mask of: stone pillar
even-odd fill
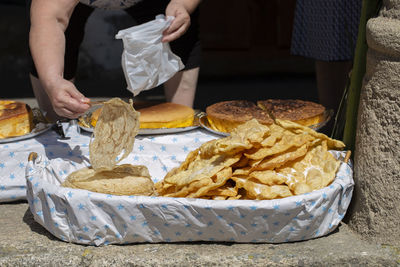
[[[368,50],[366,72],[361,93],[358,117],[357,133],[354,160],[354,176],[356,187],[348,219],[349,226],[362,235],[365,239],[383,244],[400,245],[400,0],[383,0],[383,5],[378,17],[369,20],[367,24],[367,36]]]

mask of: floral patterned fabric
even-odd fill
[[[123,9],[128,8],[132,6],[141,1],[142,0],[81,0],[80,2],[86,5],[97,8],[108,9]]]

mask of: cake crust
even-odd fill
[[[254,118],[258,120],[262,124],[269,125],[273,123],[272,119],[267,112],[260,108],[251,101],[243,100],[233,100],[229,101],[225,101],[216,103],[207,107],[206,110],[208,120],[211,127],[215,130],[224,132],[228,132],[239,125],[245,122]]]
[[[287,120],[292,121],[300,124],[306,126],[314,125],[323,121],[325,111],[325,107],[323,105],[309,101],[294,99],[268,99],[266,100],[259,100],[256,105],[254,102],[246,100],[235,100],[219,102],[209,106],[206,109],[207,117],[210,127],[215,130],[223,132],[229,132],[234,128],[243,123],[254,118],[258,120],[262,124],[268,125],[273,123],[274,119]]]
[[[302,124],[308,126],[320,122],[325,111],[325,107],[322,105],[314,102],[301,100],[297,99],[268,99],[266,100],[261,100],[257,101],[257,105],[261,108],[265,110],[275,119],[288,120]]]
[[[253,102],[245,100],[233,100],[231,101],[227,101],[219,102],[207,107],[206,110],[207,116],[229,121],[234,122],[238,122],[242,123],[255,118],[262,124],[271,124],[274,122],[267,113],[267,112],[256,106]]]
[[[25,103],[9,100],[0,100],[0,120],[5,120],[14,117],[24,114],[28,113],[28,108],[26,104]]]
[[[24,103],[16,101],[10,100],[0,100],[0,138],[5,138],[24,135],[30,133],[33,128],[33,116],[32,111],[28,105]]]

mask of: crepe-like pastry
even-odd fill
[[[94,130],[94,140],[89,144],[91,167],[83,168],[74,172],[69,175],[62,185],[66,187],[83,189],[95,192],[116,195],[153,195],[154,191],[154,184],[150,177],[149,172],[146,166],[126,164],[116,166],[116,164],[127,156],[133,150],[134,141],[139,129],[139,113],[134,110],[131,102],[127,103],[117,98],[105,102]],[[117,162],[116,158],[117,156],[121,156]]]
[[[154,184],[151,179],[150,175],[146,166],[139,165],[135,166],[128,164],[124,164],[118,166],[111,170],[96,171],[92,168],[84,168],[71,173],[63,184],[64,187],[77,188],[105,194],[120,195],[142,195],[149,196],[154,194]]]
[[[133,148],[135,137],[138,133],[139,129],[139,113],[134,109],[132,103],[128,103],[118,98],[113,98],[105,103],[102,109],[100,116],[93,133],[95,139],[91,141],[89,146],[90,152],[90,159],[93,169],[111,169],[131,152]],[[117,158],[123,151],[123,155],[117,160]]]

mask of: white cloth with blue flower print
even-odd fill
[[[26,199],[26,187],[25,170],[27,165],[30,152],[35,152],[46,157],[48,162],[54,159],[62,159],[78,166],[88,165],[89,151],[88,143],[89,144],[91,133],[82,131],[80,134],[75,120],[70,123],[63,123],[64,130],[70,139],[62,141],[54,131],[48,131],[33,138],[16,142],[0,144],[0,202],[9,202]],[[219,137],[201,129],[191,131],[173,134],[161,135],[137,135],[133,153],[129,159],[132,164],[151,166],[149,169],[151,175],[155,181],[161,180],[171,168],[179,165],[185,158],[188,152],[195,149],[205,142]],[[75,166],[71,166],[66,169],[58,170],[65,176]]]
[[[82,141],[77,149],[75,138],[83,138],[72,134],[71,143],[64,147],[63,155],[73,153],[68,157],[57,157],[53,155],[41,153],[37,159],[29,162],[26,169],[27,197],[34,219],[55,236],[64,241],[90,245],[122,244],[144,242],[217,241],[232,242],[277,243],[310,239],[328,234],[336,228],[344,216],[351,200],[354,184],[352,176],[352,166],[343,162],[331,186],[306,194],[274,200],[214,200],[135,196],[117,196],[61,187],[60,183],[73,171],[87,165],[88,148],[82,149]],[[121,163],[143,164],[149,167],[150,173],[155,182],[161,179],[170,169],[179,165],[189,152],[203,143],[217,137],[199,129],[185,133],[147,137],[138,135],[133,152]],[[339,158],[344,156],[344,152],[332,152]]]

